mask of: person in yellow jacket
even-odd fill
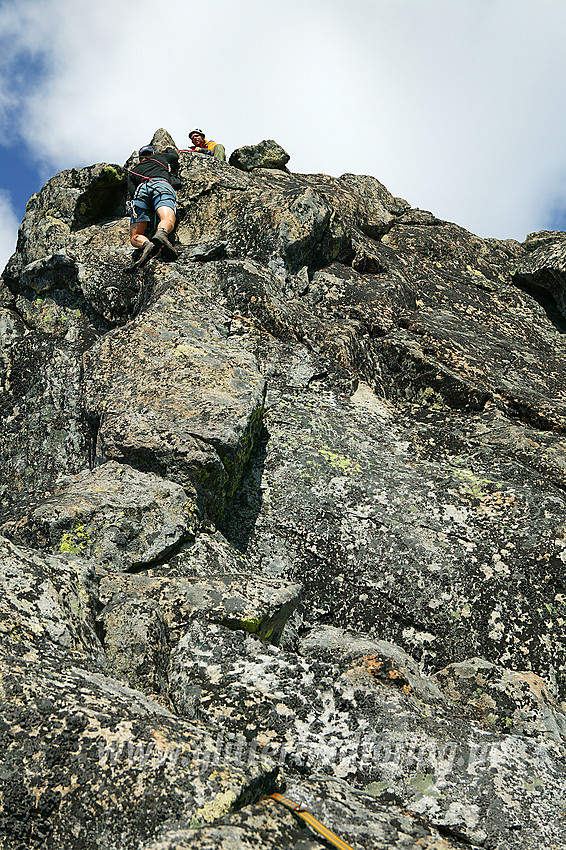
[[[192,143],[192,147],[188,148],[189,151],[202,153],[214,156],[218,161],[226,161],[225,148],[222,144],[210,140],[206,140],[204,133],[201,129],[194,129],[189,134],[189,138]]]

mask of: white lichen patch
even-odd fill
[[[453,505],[445,505],[443,516],[444,521],[451,520],[460,525],[465,525],[468,517],[468,509],[465,507],[457,507]]]
[[[473,829],[478,825],[480,817],[480,810],[479,806],[471,804],[467,804],[459,802],[452,802],[449,806],[445,814],[442,819],[443,824],[448,825],[453,825],[464,824],[469,829]]]

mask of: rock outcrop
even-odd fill
[[[482,239],[394,196],[373,177],[291,174],[286,152],[271,141],[235,151],[227,164],[189,151],[181,154],[177,261],[154,260],[132,275],[125,200],[126,165],[102,164],[58,173],[29,201],[15,253],[0,278],[0,666],[1,722],[0,833],[4,847],[161,850],[323,846],[304,824],[268,795],[282,791],[354,848],[533,850],[564,847],[566,770],[566,391],[566,236],[551,231],[532,234],[524,241]],[[158,130],[154,144],[174,143],[166,130]]]
[[[266,168],[287,170],[286,165],[291,158],[284,149],[273,140],[264,140],[256,145],[249,145],[235,150],[230,156],[229,160],[229,164],[244,171],[251,171],[257,168]]]

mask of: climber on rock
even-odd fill
[[[225,149],[224,145],[210,140],[206,140],[204,133],[201,129],[194,129],[189,134],[189,138],[193,144],[188,150],[192,152],[196,152],[211,155],[219,161],[226,161]]]
[[[168,147],[158,154],[151,145],[146,145],[139,149],[139,163],[128,171],[128,191],[131,197],[132,211],[130,221],[130,241],[132,246],[141,250],[141,255],[131,269],[141,266],[148,260],[154,249],[161,249],[170,259],[175,259],[177,254],[168,237],[174,229],[176,221],[176,194],[173,185],[179,185],[179,180],[176,174],[179,156],[176,148]],[[150,240],[145,235],[146,227],[152,220],[155,212],[157,216],[158,228]]]

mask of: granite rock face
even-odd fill
[[[287,154],[273,140],[235,150],[229,163],[181,152],[176,262],[154,259],[132,275],[125,196],[127,162],[62,171],[29,201],[15,253],[0,278],[0,747],[0,847],[153,850],[323,846],[299,819],[266,795],[284,792],[353,848],[534,850],[564,847],[566,771],[566,393],[565,236],[556,232],[531,233],[526,241],[482,239],[394,196],[373,176],[290,173]],[[151,140],[158,148],[175,142],[163,128]]]

